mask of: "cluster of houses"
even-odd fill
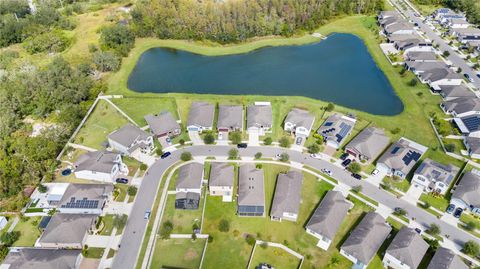
[[[46,192],[40,192],[37,188],[32,196],[33,202],[37,208],[42,208],[47,211],[54,209],[56,213],[51,216],[44,216],[38,225],[42,233],[35,243],[34,247],[15,247],[11,248],[8,254],[0,266],[2,268],[79,268],[83,258],[82,253],[87,237],[97,229],[97,224],[105,206],[112,196],[113,188],[113,184],[90,184],[56,183],[45,183]]]

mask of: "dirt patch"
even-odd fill
[[[184,256],[184,260],[188,260],[187,261],[196,259],[199,256],[196,250],[192,248],[189,248],[186,252]]]

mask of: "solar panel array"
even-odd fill
[[[479,130],[480,126],[480,117],[476,116],[472,116],[468,117],[462,118],[462,120],[465,125],[470,132],[473,131]]]
[[[98,208],[99,201],[97,200],[90,200],[86,198],[84,198],[80,200],[78,200],[74,197],[72,197],[70,201],[60,207],[65,208],[87,208],[89,209]]]
[[[400,148],[401,147],[395,147],[392,151],[391,153],[394,154],[396,154]]]
[[[411,162],[412,160],[417,161],[418,161],[421,155],[420,153],[410,150],[402,159],[407,167]]]
[[[344,137],[346,137],[351,129],[351,125],[345,124],[347,123],[342,122],[340,125],[340,130],[338,134],[336,134],[337,140],[337,142],[341,142]]]
[[[332,126],[333,124],[333,122],[327,122],[323,125],[327,127],[329,126]]]

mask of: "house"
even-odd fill
[[[106,182],[115,182],[115,179],[121,174],[127,175],[129,171],[127,165],[122,162],[122,158],[120,154],[108,151],[96,151],[92,152],[88,152],[80,156],[74,164],[74,173],[77,178],[92,180]]]
[[[441,91],[440,86],[444,85],[448,85],[457,86],[462,84],[463,78],[459,74],[454,72],[449,68],[443,67],[445,68],[439,68],[428,70],[422,73],[420,73],[418,77],[422,83],[428,84],[433,92],[438,93]]]
[[[463,28],[464,29],[470,27],[470,25],[466,20],[463,16],[463,18],[448,18],[443,25],[451,29]]]
[[[473,92],[463,85],[439,85],[440,90],[440,94],[442,97],[444,101],[450,101],[455,99],[464,97],[469,98],[474,98],[477,96]]]
[[[269,102],[257,102],[253,105],[249,105],[247,108],[247,133],[258,133],[259,135],[263,135],[266,133],[270,133],[272,126],[273,122],[272,113],[272,108]]]
[[[416,269],[420,264],[429,247],[429,246],[423,239],[419,234],[412,229],[407,227],[403,227],[396,235],[393,240],[388,247],[383,258],[382,263],[385,268],[400,269]]]
[[[288,114],[285,120],[284,125],[284,130],[291,133],[295,134],[296,136],[305,137],[309,136],[316,118],[308,111],[296,108],[293,108]]]
[[[5,258],[0,266],[0,268],[5,269],[78,269],[82,260],[82,250],[64,249],[38,248],[22,247],[20,248],[11,248],[8,254]]]
[[[400,140],[391,145],[385,153],[381,156],[377,162],[376,168],[380,171],[384,173],[388,176],[396,176],[400,178],[405,179],[407,175],[419,160],[423,154],[427,151],[428,148],[412,141],[402,137]]]
[[[40,192],[38,187],[30,197],[33,204],[34,202],[36,208],[50,209],[54,208],[58,206],[63,196],[69,185],[69,183],[60,183],[54,182],[56,183],[42,183],[43,186],[46,187],[46,192]]]
[[[429,62],[433,62],[437,61],[437,56],[435,52],[429,51],[410,51],[406,53],[405,56],[406,61],[410,61]]]
[[[140,152],[144,154],[148,154],[152,152],[153,148],[154,148],[153,137],[138,127],[131,124],[128,124],[108,135],[108,142],[110,147],[119,152],[123,154],[128,156],[135,155],[135,152]]]
[[[346,200],[344,196],[338,191],[328,191],[327,193],[318,206],[309,220],[305,228],[307,233],[310,234],[319,239],[317,246],[324,250],[328,250],[341,224],[345,218],[349,210],[353,205],[350,201]]]
[[[428,269],[440,269],[438,268],[445,269],[469,269],[469,267],[451,250],[443,247],[439,247],[436,251],[427,268]]]
[[[480,176],[476,170],[471,172],[466,172],[461,178],[459,182],[456,186],[454,191],[451,197],[450,203],[467,211],[467,209],[473,213],[478,214],[480,213]]]
[[[42,234],[35,244],[35,247],[48,248],[58,248],[81,249],[83,248],[88,233],[92,231],[95,227],[98,215],[92,214],[55,214],[50,220]]]
[[[396,49],[405,52],[403,53],[414,52],[432,52],[435,50],[434,49],[431,42],[427,41],[422,38],[411,38],[404,40],[400,41],[396,41],[395,40],[394,45]]]
[[[384,33],[387,35],[406,34],[414,34],[415,32],[414,28],[409,24],[405,22],[398,22],[385,26],[384,29]]]
[[[296,171],[292,170],[286,173],[281,173],[278,175],[275,190],[274,197],[270,214],[272,220],[278,221],[287,220],[291,221],[296,222],[298,217],[300,207],[302,186],[303,178],[303,173]]]
[[[480,99],[476,98],[471,98],[463,97],[448,101],[442,102],[440,106],[445,113],[453,115],[455,117],[463,117],[472,115],[476,114],[480,114]]]
[[[443,62],[437,60],[435,61],[424,62],[418,61],[406,61],[405,64],[406,69],[411,71],[417,76],[424,72],[431,70],[442,68],[447,68],[447,65]]]
[[[476,28],[455,28],[450,30],[450,34],[457,38],[458,41],[465,44],[469,42],[470,41],[476,41],[480,40],[480,29]]]
[[[339,149],[344,141],[346,137],[350,135],[355,125],[356,121],[354,118],[340,114],[335,113],[328,117],[325,121],[320,127],[317,131],[318,134],[322,135],[325,143],[332,148]]]
[[[404,23],[406,22],[405,19],[400,16],[392,16],[378,20],[379,25],[383,28],[384,28],[393,24],[400,23]]]
[[[396,42],[408,40],[413,38],[416,39],[422,39],[422,37],[420,35],[416,34],[398,34],[394,35],[391,35],[386,37],[386,39],[388,43],[394,43]]]
[[[215,113],[215,106],[211,104],[204,102],[192,102],[188,116],[187,125],[187,131],[192,131],[201,132],[207,130],[213,130],[213,125]]]
[[[243,105],[219,105],[218,119],[217,128],[219,132],[242,131],[243,131],[243,126],[244,122],[243,115]]]
[[[204,173],[204,168],[202,164],[198,163],[190,163],[180,167],[178,177],[176,181],[176,192],[175,209],[198,209],[200,201],[202,185]]]
[[[209,182],[209,194],[212,196],[222,196],[223,202],[230,202],[232,201],[234,182],[234,168],[231,164],[225,163],[211,162],[211,168]]]
[[[0,230],[3,230],[6,226],[8,222],[8,221],[5,216],[0,216]]]
[[[263,170],[256,168],[254,164],[245,164],[239,167],[239,179],[238,194],[237,203],[238,201],[237,214],[240,216],[265,216],[265,203],[264,180],[264,174]]]
[[[472,115],[459,118],[455,117],[453,121],[454,121],[457,126],[464,136],[467,136],[480,138],[480,115],[476,114]]]
[[[380,20],[385,19],[391,17],[400,17],[400,13],[398,11],[394,10],[390,10],[388,11],[382,11],[378,13],[377,19]]]
[[[180,125],[169,111],[162,111],[159,115],[154,115],[150,114],[144,117],[148,125],[149,125],[150,131],[156,138],[162,137],[173,137],[177,136],[181,134],[181,127]]]
[[[106,203],[112,197],[113,188],[113,184],[75,184],[73,183],[68,186],[59,203],[56,211],[60,213],[79,214],[101,214]]]
[[[430,159],[425,159],[419,166],[416,170],[412,179],[411,183],[417,186],[421,186],[424,192],[434,192],[443,195],[445,195],[448,189],[455,178],[459,171],[459,168],[450,164],[446,165],[441,164]]]
[[[383,130],[373,127],[368,127],[363,130],[345,146],[345,151],[361,162],[371,162],[378,158],[380,155],[390,143],[390,139],[386,136]]]
[[[464,144],[470,157],[474,159],[480,159],[480,138],[476,137],[465,137],[464,140]]]
[[[346,240],[342,245],[339,253],[354,263],[354,267],[351,268],[365,269],[371,260],[380,248],[383,243],[389,235],[392,228],[386,222],[384,218],[377,213],[373,212],[369,212],[354,229]]]

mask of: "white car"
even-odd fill
[[[311,154],[310,157],[317,159],[321,159],[321,156],[318,154]]]
[[[371,173],[371,175],[375,175],[374,176],[378,174],[380,172],[378,171],[380,170],[376,169],[372,171],[374,172]]]
[[[223,135],[220,131],[220,133],[218,133],[218,140],[222,140],[223,139]]]
[[[332,177],[333,175],[332,171],[331,171],[327,169],[323,168],[322,170],[321,168],[321,172],[328,175],[328,176]]]

